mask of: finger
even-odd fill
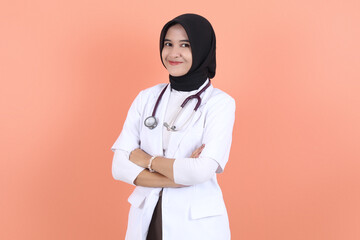
[[[198,158],[200,156],[201,152],[202,151],[198,151],[194,154],[194,158]]]
[[[200,147],[195,150],[195,151],[200,152],[204,149],[205,145],[203,143]]]
[[[199,152],[196,157],[197,159],[201,154],[201,152]]]
[[[202,144],[201,146],[193,151],[190,157],[191,158],[197,158],[201,153],[205,146],[205,144]]]
[[[199,148],[195,149],[192,153],[192,155],[198,154],[197,153],[199,150]]]
[[[196,148],[196,154],[200,155],[202,151],[203,150],[205,145],[201,145],[197,150]]]
[[[197,148],[194,152],[196,154],[198,154],[201,150],[201,148]]]
[[[193,152],[191,156],[191,158],[196,158],[199,154],[197,152]]]

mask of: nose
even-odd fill
[[[179,48],[177,47],[172,47],[169,53],[169,56],[172,58],[177,58],[181,56],[181,52]]]

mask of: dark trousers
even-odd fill
[[[162,189],[159,194],[160,195],[158,201],[154,210],[152,218],[150,224],[148,234],[146,240],[162,240],[162,212],[161,208],[162,196]]]

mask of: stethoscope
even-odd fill
[[[165,122],[164,121],[164,125],[168,131],[180,131],[193,117],[196,111],[197,111],[201,104],[201,99],[200,95],[211,85],[210,79],[206,86],[197,93],[186,98],[181,105],[177,113],[169,124]],[[182,113],[184,108],[189,101],[195,98],[197,99],[197,103],[190,117],[180,128],[176,127],[175,124],[176,121]],[[162,91],[159,96],[156,102],[151,116],[147,117],[144,122],[144,125],[150,129],[154,129],[158,124],[157,120],[155,117],[156,112],[161,99],[165,91],[169,84],[167,84]]]

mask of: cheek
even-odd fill
[[[192,65],[192,55],[190,54],[188,58],[188,63],[190,69]]]
[[[189,63],[192,64],[192,56],[191,49],[187,54],[187,58]]]
[[[166,55],[166,50],[163,50],[161,54],[162,61],[165,63],[166,56],[167,54]]]

